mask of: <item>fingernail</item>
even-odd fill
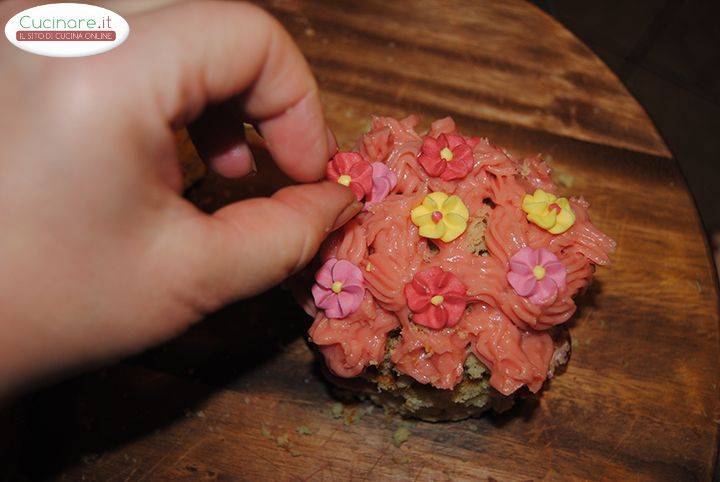
[[[330,128],[326,126],[326,131],[328,151],[330,154],[330,156],[334,155],[338,148],[337,142],[335,137],[333,133],[330,129]]]
[[[355,201],[346,207],[336,219],[331,229],[332,232],[341,227],[345,224],[357,214],[362,208],[363,204],[357,201]]]
[[[253,175],[257,174],[258,170],[255,158],[251,150],[250,152],[250,165],[251,175]]]

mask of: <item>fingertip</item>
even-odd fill
[[[260,122],[259,128],[270,152],[281,169],[293,179],[300,182],[311,182],[320,180],[324,177],[326,164],[337,148],[334,137],[326,125],[317,93],[313,91],[292,107],[276,117]]]
[[[337,217],[335,221],[330,230],[331,232],[337,230],[343,226],[360,212],[363,206],[363,204],[354,199],[353,195],[353,200]]]
[[[207,224],[210,235],[204,237],[206,261],[202,263],[204,270],[198,274],[203,285],[215,294],[214,298],[229,300],[256,294],[280,282],[303,267],[311,260],[328,234],[352,218],[362,208],[350,190],[334,183],[321,182],[317,183],[295,185],[283,188],[270,198],[256,198],[231,204],[215,212]]]
[[[234,102],[230,101],[224,103],[208,107],[197,120],[188,126],[188,131],[201,158],[209,167],[222,176],[229,178],[237,178],[242,177],[256,170],[254,158],[245,138],[245,126]]]
[[[353,205],[362,205],[357,200],[353,192],[349,189],[335,182],[323,181],[318,183],[294,185],[284,188],[275,193],[272,197],[282,201],[287,204],[312,212],[335,213],[334,220],[342,215],[342,211]]]
[[[254,157],[247,143],[241,142],[231,147],[224,152],[214,156],[206,160],[214,171],[227,178],[234,179],[243,177],[251,173],[257,172],[257,168],[255,162]]]

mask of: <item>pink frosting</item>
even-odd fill
[[[324,310],[327,317],[332,318],[344,318],[357,310],[364,296],[363,275],[359,268],[348,261],[331,258],[320,268],[315,277],[316,282],[313,286],[311,291],[317,307]]]
[[[435,266],[415,274],[411,283],[406,284],[404,291],[408,307],[413,313],[413,322],[434,329],[439,329],[456,326],[466,307],[466,288],[460,280],[453,274],[445,271],[439,267]]]
[[[556,255],[544,248],[536,249],[526,247],[519,250],[510,260],[510,269],[507,275],[507,279],[517,294],[528,299],[536,305],[545,305],[552,304],[557,297],[559,291],[565,290],[566,284],[566,270],[564,266],[558,259]],[[539,267],[543,275],[539,279],[534,272]]]
[[[583,199],[569,198],[577,220],[568,231],[555,236],[527,221],[520,206],[522,197],[540,187],[547,192],[557,192],[546,163],[539,157],[516,159],[486,139],[461,137],[450,117],[433,122],[427,135],[432,138],[458,136],[470,146],[473,160],[465,177],[449,179],[429,174],[420,162],[425,141],[415,130],[418,120],[414,115],[403,120],[373,117],[371,130],[357,143],[357,154],[368,163],[382,163],[397,176],[397,183],[388,193],[323,243],[320,260],[343,259],[362,271],[365,292],[358,309],[342,319],[334,318],[320,309],[310,330],[312,341],[320,348],[330,369],[339,376],[352,377],[384,359],[388,333],[400,329],[400,340],[390,355],[397,371],[438,388],[451,389],[462,380],[465,359],[471,351],[491,370],[490,385],[506,395],[523,386],[537,392],[546,378],[554,348],[552,339],[546,330],[567,321],[577,309],[573,297],[591,282],[595,265],[605,265],[616,243],[590,223],[587,204]],[[431,246],[410,220],[409,213],[433,190],[459,195],[470,213],[469,230],[454,241]],[[465,309],[441,327],[440,317],[430,317],[431,328],[419,323],[415,293],[406,291],[418,274],[434,268],[453,275],[465,288]],[[542,295],[554,289],[538,287],[517,291],[508,277],[509,272],[526,273],[527,264],[544,263],[545,277],[555,282],[556,294],[533,303],[533,288]],[[480,255],[469,248],[472,227],[482,222],[486,252]],[[521,256],[520,266],[511,267],[511,261],[524,247],[538,252],[537,258]],[[564,269],[564,282],[554,266],[557,261]],[[321,287],[327,292],[327,279]]]
[[[335,181],[339,180],[341,176],[345,175],[350,177],[349,187],[354,193],[358,201],[362,200],[366,196],[371,192],[373,181],[372,168],[369,163],[362,158],[360,154],[352,152],[337,152],[327,166],[326,175],[328,179]]]

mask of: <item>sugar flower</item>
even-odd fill
[[[564,290],[566,285],[566,268],[551,251],[541,248],[536,250],[528,247],[519,250],[510,260],[510,269],[507,275],[508,282],[519,296],[526,297],[533,303],[540,306],[552,304],[560,291]]]
[[[372,170],[372,188],[367,200],[367,204],[380,202],[387,197],[390,192],[397,184],[398,180],[397,175],[382,162],[375,162],[371,164]]]
[[[532,195],[527,194],[523,197],[522,204],[522,209],[527,215],[528,220],[553,234],[560,234],[568,230],[575,223],[575,215],[567,199],[557,197],[538,188]]]
[[[424,197],[422,204],[411,211],[411,220],[419,229],[420,236],[432,239],[440,239],[445,242],[452,242],[466,230],[469,213],[467,207],[457,195],[448,196],[445,192],[434,192]]]
[[[365,290],[363,282],[364,280],[362,272],[358,267],[346,260],[339,260],[331,257],[320,269],[315,276],[316,283],[312,286],[311,290],[316,306],[321,309],[325,310],[325,315],[329,318],[344,318],[358,309],[364,297]]]
[[[406,285],[404,290],[408,306],[413,313],[413,322],[433,329],[439,329],[455,326],[459,321],[467,305],[467,288],[454,274],[447,272],[438,267],[433,267],[415,274],[411,282]]]
[[[328,164],[326,170],[326,175],[328,179],[333,180],[351,189],[359,202],[362,198],[370,194],[373,186],[372,171],[371,165],[360,156],[360,154],[353,152],[337,152]]]
[[[439,177],[446,181],[463,178],[469,173],[473,166],[474,159],[471,145],[461,136],[452,134],[442,134],[436,138],[429,136],[425,137],[418,159],[419,163],[428,174],[433,177]]]

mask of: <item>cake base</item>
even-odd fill
[[[451,390],[439,389],[427,384],[423,384],[406,375],[399,374],[390,359],[394,338],[388,339],[386,359],[379,365],[368,367],[362,374],[354,378],[343,378],[335,375],[329,371],[321,355],[316,351],[323,374],[331,384],[333,394],[343,400],[366,400],[378,405],[388,412],[404,417],[415,418],[431,422],[456,421],[480,416],[491,410],[498,413],[504,412],[513,406],[518,398],[526,398],[535,396],[525,387],[509,396],[505,396],[489,384],[490,372],[473,354],[469,354],[464,367],[463,380]],[[570,357],[571,347],[569,332],[565,328],[559,327],[550,331],[555,343],[555,349],[550,365],[549,378],[560,371],[567,363]]]

